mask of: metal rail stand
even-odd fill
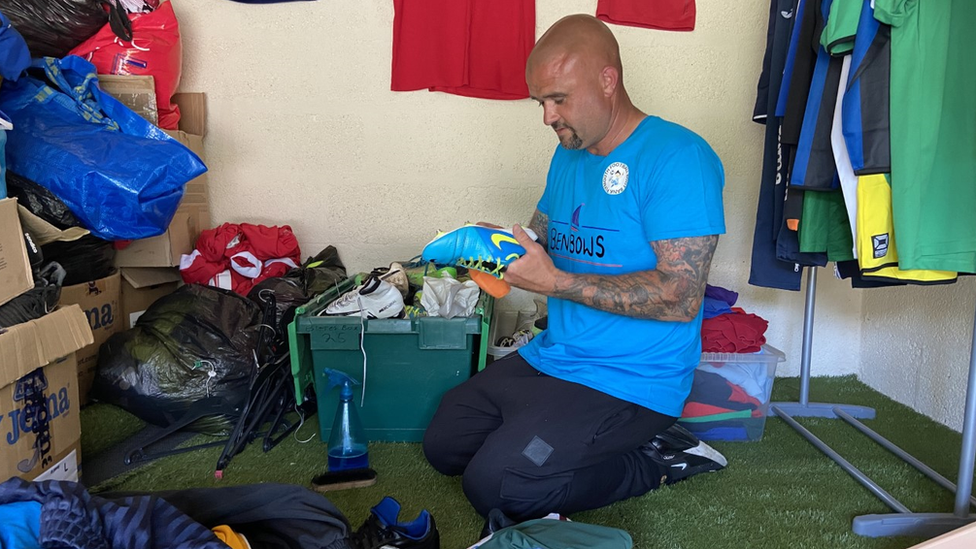
[[[808,267],[801,365],[801,402],[772,403],[770,409],[812,444],[833,460],[846,472],[892,509],[894,513],[863,515],[854,518],[852,528],[855,534],[870,537],[901,536],[934,537],[976,521],[976,514],[970,514],[970,505],[976,505],[976,498],[972,497],[973,475],[976,462],[976,324],[973,331],[962,443],[957,484],[953,484],[923,463],[860,422],[857,418],[872,419],[875,415],[874,410],[866,407],[835,404],[812,403],[808,402],[813,319],[815,301],[816,267]],[[914,513],[794,419],[800,417],[840,418],[945,488],[956,493],[954,513]]]
[[[811,373],[811,360],[813,340],[813,331],[817,273],[817,267],[807,267],[806,296],[804,314],[800,379],[800,402],[774,402],[770,404],[775,414],[779,416],[833,418],[838,417],[834,410],[838,408],[857,418],[866,419],[873,419],[875,415],[875,409],[868,407],[852,405],[809,402],[809,388]]]

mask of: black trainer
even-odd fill
[[[489,512],[480,535],[479,539],[483,539],[489,535],[494,533],[504,528],[518,524],[518,521],[512,519],[506,515],[498,508],[492,508]]]
[[[432,516],[425,508],[413,521],[401,523],[398,519],[400,504],[394,499],[387,496],[371,509],[371,514],[360,528],[350,536],[349,540],[355,549],[382,549],[386,548],[403,549],[440,549],[439,533]]]
[[[715,449],[701,441],[694,435],[677,423],[641,447],[642,452],[664,468],[666,472],[662,480],[662,484],[672,484],[688,478],[699,473],[719,471],[727,466],[727,459]]]

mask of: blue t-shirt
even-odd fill
[[[41,549],[40,538],[41,503],[34,501],[24,501],[0,504],[0,530],[0,549]]]
[[[682,126],[654,117],[646,117],[623,143],[604,158],[582,150],[556,149],[538,210],[548,216],[548,252],[556,267],[567,272],[612,275],[655,269],[658,262],[650,241],[721,234],[725,231],[722,195],[724,172],[720,159],[702,138]],[[701,357],[701,313],[692,322],[673,322],[633,318],[606,312],[567,300],[548,298],[548,328],[519,351],[537,370],[558,378],[582,384],[669,416],[679,416],[691,387],[693,372]]]

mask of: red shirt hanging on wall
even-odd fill
[[[599,0],[597,10],[597,18],[605,22],[614,24],[672,31],[694,31],[696,12],[695,0]]]
[[[396,91],[409,91],[425,89],[472,97],[509,100],[528,98],[524,72],[526,61],[535,41],[535,0],[394,0],[393,48],[391,90]]]

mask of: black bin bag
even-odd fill
[[[98,367],[91,394],[92,398],[119,406],[147,422],[166,427],[180,420],[195,402],[206,400],[217,403],[226,414],[209,416],[192,424],[189,429],[210,434],[223,434],[229,431],[234,414],[248,397],[251,377],[256,370],[255,357],[261,322],[261,310],[257,304],[235,293],[217,288],[194,284],[184,286],[150,306],[132,329],[112,336],[100,347]]]
[[[105,9],[106,5],[117,9],[115,1],[99,0],[0,0],[0,11],[9,18],[13,27],[23,36],[33,57],[63,57],[72,49],[100,30],[110,20],[110,13]]]
[[[308,258],[300,267],[291,269],[282,277],[274,277],[263,280],[254,286],[248,294],[249,299],[261,304],[269,294],[274,296],[278,322],[274,327],[277,337],[282,341],[287,341],[287,327],[293,321],[296,309],[320,293],[335,287],[347,277],[345,268],[338,256],[336,248],[330,245],[313,257]]]
[[[63,201],[56,196],[49,190],[35,182],[7,169],[6,176],[9,197],[17,198],[19,204],[27,208],[30,212],[58,228],[62,230],[76,226],[81,226],[81,223],[68,208]]]

